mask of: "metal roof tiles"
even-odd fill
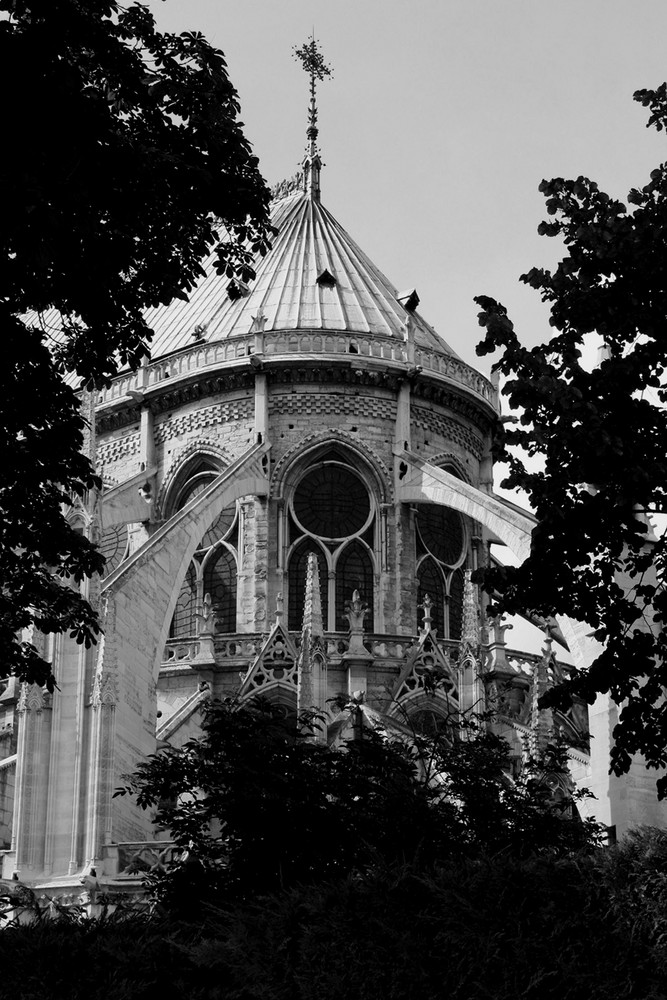
[[[154,332],[150,355],[155,359],[192,345],[198,337],[213,342],[248,335],[255,317],[264,317],[264,331],[320,330],[326,332],[345,331],[370,336],[392,337],[403,341],[408,314],[412,316],[416,345],[443,354],[459,357],[417,312],[408,313],[398,298],[399,293],[319,201],[304,193],[294,193],[274,202],[272,222],[278,231],[271,251],[255,262],[256,277],[240,297],[232,300],[227,291],[229,280],[214,271],[212,254],[204,265],[206,274],[186,301],[176,300],[169,305],[149,310],[146,317]],[[318,281],[326,271],[330,277]]]

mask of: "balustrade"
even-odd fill
[[[121,374],[107,387],[98,393],[98,404],[109,404],[124,398],[129,392],[152,387],[169,380],[177,380],[198,372],[234,364],[247,357],[257,349],[257,333],[211,343],[200,342],[171,356],[154,361],[135,372]],[[281,331],[262,333],[261,340],[264,356],[273,359],[283,356],[304,355],[352,355],[403,364],[408,363],[407,344],[395,338],[351,333],[328,333],[324,331]],[[496,392],[491,382],[469,365],[455,357],[424,348],[416,348],[414,361],[426,372],[439,375],[465,387],[495,406]]]

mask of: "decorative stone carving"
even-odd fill
[[[103,706],[107,706],[114,707],[117,703],[117,688],[115,678],[108,673],[96,673],[93,683],[91,694],[91,703],[94,709]]]

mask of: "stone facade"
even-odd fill
[[[0,729],[0,837],[12,842],[4,857],[4,877],[19,869],[23,881],[68,891],[91,865],[113,890],[136,884],[138,867],[169,848],[148,845],[159,837],[129,797],[112,797],[124,778],[162,740],[178,746],[197,732],[200,707],[208,696],[269,697],[292,711],[309,699],[334,723],[341,702],[354,698],[386,722],[430,717],[432,724],[495,699],[503,728],[521,754],[521,738],[537,725],[533,703],[539,682],[561,667],[547,647],[543,658],[508,651],[500,624],[488,630],[469,572],[488,557],[489,541],[501,539],[521,558],[529,544],[533,520],[492,495],[491,440],[498,404],[494,386],[459,359],[414,310],[416,295],[401,297],[319,204],[316,185],[278,205],[276,219],[283,224],[273,250],[258,267],[255,291],[211,313],[208,301],[225,301],[211,274],[187,304],[177,303],[170,314],[155,314],[154,360],[137,372],[121,374],[97,399],[96,430],[89,444],[106,488],[81,516],[84,529],[109,553],[108,576],[88,586],[105,630],[96,649],[87,650],[60,636],[52,650],[58,687],[52,698],[36,688],[8,694]],[[593,777],[608,825],[653,818],[656,810],[633,811],[632,801],[648,802],[639,772],[617,793],[601,770],[600,758],[578,749],[572,756],[575,775]],[[582,707],[560,724],[576,733],[588,728]],[[435,669],[444,681],[432,692],[427,681]],[[610,718],[609,707],[600,706],[599,731]],[[327,261],[327,281],[319,283],[322,261]]]

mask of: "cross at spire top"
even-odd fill
[[[333,75],[332,68],[325,63],[317,41],[313,33],[308,41],[298,48],[294,46],[294,56],[301,64],[310,77],[310,98],[308,116],[307,141],[306,153],[303,161],[305,190],[313,200],[319,200],[320,188],[320,170],[322,164],[317,143],[319,131],[317,123],[318,113],[316,98],[316,81],[321,81]]]

